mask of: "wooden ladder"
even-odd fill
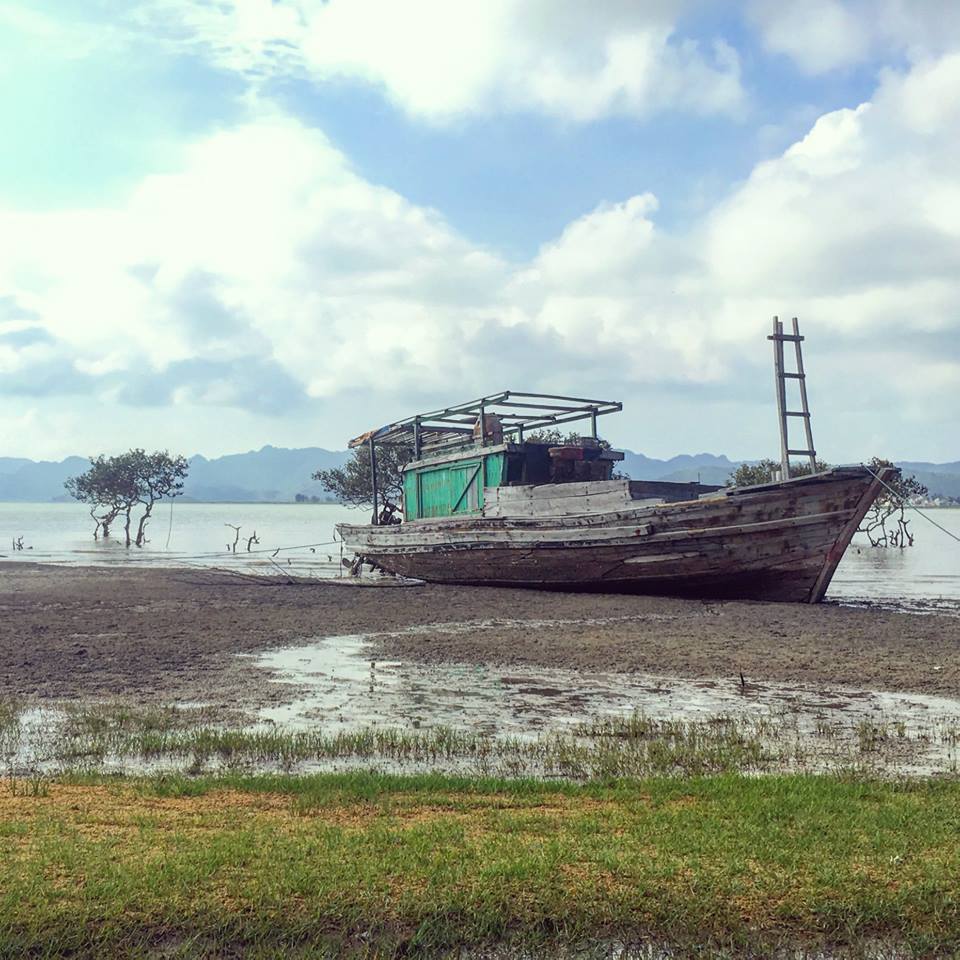
[[[783,323],[776,315],[773,319],[773,334],[767,338],[774,342],[774,357],[778,412],[780,427],[781,451],[781,479],[790,479],[790,456],[805,456],[809,458],[811,472],[816,473],[816,453],[812,439],[811,420],[806,389],[801,344],[804,339],[800,334],[797,317],[792,318],[792,334],[785,334]],[[805,428],[806,449],[791,449],[789,445],[789,435],[788,422],[791,417],[801,418]],[[787,410],[786,380],[796,380],[799,386],[800,411]],[[784,342],[794,342],[797,369],[793,372],[785,371]]]

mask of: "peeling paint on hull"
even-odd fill
[[[393,526],[339,525],[339,531],[347,546],[388,572],[433,582],[819,603],[856,527],[881,490],[881,482],[863,467],[842,467],[809,477],[738,489],[692,501],[664,503],[633,499],[628,481],[489,488],[482,516],[421,520]]]

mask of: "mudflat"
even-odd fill
[[[746,676],[750,680],[793,681],[896,691],[960,695],[960,618],[847,607],[683,600],[669,598],[421,585],[399,587],[315,581],[290,584],[202,570],[86,567],[72,568],[22,563],[0,564],[0,697],[55,699],[106,697],[170,703],[203,701],[219,707],[254,706],[285,695],[240,654],[341,634],[375,634],[380,656],[431,663],[456,662],[540,666],[705,678]]]

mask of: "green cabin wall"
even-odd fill
[[[483,488],[487,486],[499,486],[503,480],[505,457],[503,452],[481,455],[441,464],[410,467],[404,475],[404,516],[406,520],[476,514],[483,509]]]

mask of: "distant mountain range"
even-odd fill
[[[290,502],[300,495],[325,499],[330,498],[319,483],[310,479],[314,471],[342,465],[349,455],[347,451],[330,451],[319,448],[290,449],[265,446],[261,450],[209,459],[199,454],[190,458],[190,468],[184,490],[184,500],[209,502]],[[82,473],[89,465],[88,459],[75,456],[56,462],[0,457],[0,501],[41,502],[70,500],[63,487],[66,478]]]
[[[291,449],[264,446],[261,450],[209,459],[200,455],[191,458],[184,499],[211,502],[292,502],[299,496],[329,499],[318,482],[310,480],[313,471],[342,465],[349,455],[347,451],[333,451],[314,447]],[[68,500],[63,484],[67,478],[83,472],[89,464],[85,458],[73,457],[57,462],[0,457],[0,501],[41,502]],[[633,479],[684,481],[698,481],[708,484],[723,484],[741,462],[712,454],[680,455],[664,461],[626,450],[621,469]],[[929,488],[931,496],[960,497],[960,461],[950,463],[902,462],[898,464],[908,473],[913,474]]]

